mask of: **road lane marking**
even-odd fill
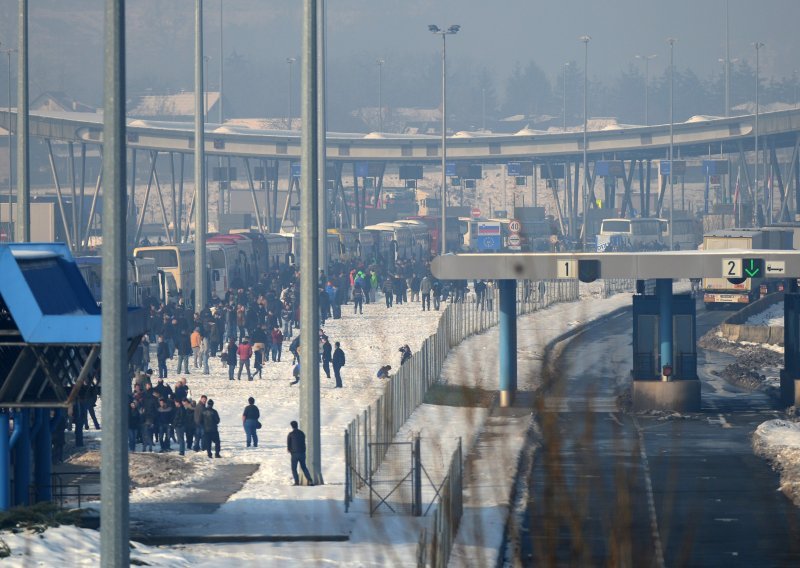
[[[650,515],[651,531],[654,542],[657,566],[661,568],[665,567],[663,555],[663,551],[658,524],[649,465],[645,445],[643,432],[639,425],[638,421],[634,416],[633,421],[636,428],[640,446],[640,455],[645,476],[645,483],[647,494],[648,507]]]

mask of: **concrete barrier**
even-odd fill
[[[784,337],[784,326],[753,326],[744,324],[751,316],[763,312],[771,306],[783,301],[783,292],[778,292],[766,296],[741,309],[724,320],[719,327],[722,336],[730,341],[739,342],[746,342],[779,345],[783,345]]]
[[[634,380],[632,387],[633,411],[638,412],[653,410],[659,410],[679,412],[699,412],[701,407],[701,387],[700,380],[689,380],[661,381]]]

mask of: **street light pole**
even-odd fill
[[[379,127],[378,132],[383,132],[383,118],[382,95],[382,68],[385,61],[384,59],[378,59],[376,62],[378,66],[378,99],[379,121]]]
[[[669,219],[670,223],[669,242],[670,250],[674,250],[674,183],[673,173],[674,137],[674,45],[677,39],[669,37],[667,41],[670,47],[670,63],[669,61],[670,73],[669,102],[670,128],[669,163],[670,208],[670,214]]]
[[[287,130],[291,130],[292,112],[292,93],[293,65],[296,61],[296,57],[287,57],[286,59],[289,69],[288,92],[288,103],[287,126]]]
[[[204,85],[203,92],[204,90],[204,116],[207,123],[209,120],[209,90],[208,86],[209,70],[209,63],[212,57],[208,55],[204,55],[203,60],[205,65],[203,86]]]
[[[644,61],[645,67],[644,94],[644,110],[645,126],[649,126],[649,61],[656,58],[656,54],[651,55],[635,55],[635,58]]]
[[[30,242],[30,174],[29,151],[29,121],[28,58],[28,0],[19,0],[18,29],[17,128],[16,127],[17,145],[17,223],[15,229],[15,241],[20,242]]]
[[[12,205],[13,183],[13,164],[12,155],[13,129],[11,123],[11,97],[12,93],[11,82],[11,54],[17,52],[17,50],[9,48],[2,51],[7,55],[7,63],[8,67],[7,72],[8,80],[7,91],[7,100],[8,130],[7,134],[8,140],[8,212],[9,232],[13,222],[13,209]],[[9,239],[13,241],[13,234],[9,234]]]
[[[766,45],[761,42],[753,42],[753,46],[756,52],[756,66],[755,105],[755,126],[754,135],[755,157],[755,170],[754,174],[755,186],[755,209],[754,213],[755,219],[755,226],[759,225],[758,211],[761,204],[759,202],[759,172],[760,168],[759,145],[759,122],[760,106],[759,102],[760,88],[760,49]],[[766,202],[763,196],[761,200]]]
[[[129,525],[129,461],[127,445],[128,423],[128,386],[124,379],[128,371],[127,318],[126,203],[125,40],[125,0],[107,0],[105,4],[103,152],[103,181],[104,189],[102,235],[102,341],[101,374],[103,378],[103,406],[107,411],[104,419],[101,449],[101,506],[100,551],[102,568],[128,566],[130,558]]]
[[[223,90],[224,70],[223,31],[224,27],[223,10],[223,0],[220,0],[220,31],[219,54],[219,97],[218,106],[219,124],[223,124],[224,120],[223,103]]]
[[[197,313],[205,308],[207,303],[206,254],[207,212],[207,198],[205,178],[205,141],[204,137],[205,121],[205,114],[203,94],[204,88],[203,59],[203,0],[195,0],[195,85],[194,158],[195,204],[195,286],[194,308]]]
[[[730,116],[730,62],[731,64],[730,53],[729,26],[729,0],[725,0],[724,12],[725,28],[725,51],[724,70],[725,92],[725,111],[724,115],[726,118]]]
[[[563,131],[566,132],[567,128],[567,70],[570,64],[568,61],[563,64],[564,69],[563,74]]]
[[[441,245],[441,255],[446,254],[446,210],[447,206],[446,177],[446,35],[455,35],[460,29],[460,25],[451,25],[445,30],[441,29],[436,25],[428,25],[429,31],[442,37],[442,129],[441,137],[442,151],[442,160],[441,165],[442,169],[441,190],[441,233],[440,237]]]
[[[585,35],[578,38],[584,43],[585,51],[584,80],[584,99],[583,103],[584,109],[583,144],[583,220],[581,234],[582,234],[581,240],[585,243],[586,237],[588,209],[588,156],[587,152],[588,140],[587,134],[588,130],[588,44],[592,37]]]

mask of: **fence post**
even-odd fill
[[[412,507],[414,516],[421,516],[422,512],[422,488],[421,465],[420,439],[418,435],[414,437],[413,454],[413,490]]]
[[[349,433],[348,429],[345,429],[344,434],[345,467],[344,501],[345,503],[345,513],[349,512],[350,496],[352,492],[352,489],[350,485],[351,479],[350,471],[351,459],[349,444]]]

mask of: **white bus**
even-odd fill
[[[600,233],[597,237],[597,251],[602,252],[608,250],[630,250],[634,251],[649,250],[659,250],[663,248],[662,225],[661,220],[656,218],[633,219],[613,218],[611,219],[604,219],[601,223]]]
[[[195,246],[191,243],[136,247],[133,252],[134,257],[153,259],[160,270],[173,276],[178,292],[182,294],[185,302],[191,302],[194,296],[195,284]]]

